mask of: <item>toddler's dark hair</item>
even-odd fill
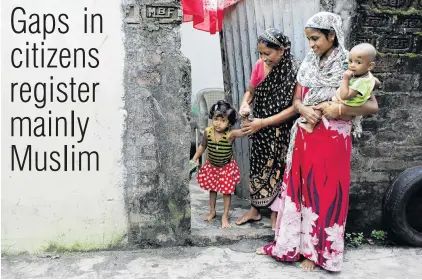
[[[209,119],[213,119],[214,116],[218,117],[219,116],[227,116],[229,123],[229,124],[233,126],[236,122],[237,116],[236,110],[227,102],[223,100],[218,100],[212,107],[209,113]]]

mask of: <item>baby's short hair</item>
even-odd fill
[[[358,49],[363,51],[367,54],[371,61],[371,62],[375,61],[377,55],[377,51],[373,45],[368,43],[360,43],[352,48],[352,50],[354,49]]]
[[[219,100],[212,106],[210,111],[209,114],[209,119],[213,119],[214,116],[225,116],[227,117],[230,124],[230,125],[234,125],[236,123],[237,115],[236,110],[227,102],[223,100]]]

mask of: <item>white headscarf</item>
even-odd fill
[[[310,89],[303,102],[306,105],[314,105],[330,99],[335,93],[336,89],[340,86],[344,69],[344,62],[347,61],[348,54],[344,47],[344,34],[342,30],[342,21],[339,15],[327,12],[319,12],[310,18],[306,23],[306,27],[329,30],[335,32],[339,44],[337,48],[334,49],[325,63],[322,68],[319,66],[320,56],[315,55],[312,49],[308,53],[301,65],[297,77],[298,81],[301,85]]]

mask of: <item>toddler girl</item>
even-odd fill
[[[206,162],[200,169],[198,173],[197,180],[202,189],[210,191],[210,213],[203,220],[210,221],[215,218],[216,214],[215,206],[216,202],[217,192],[223,194],[224,204],[224,213],[222,217],[222,228],[226,228],[230,227],[229,222],[229,212],[231,200],[231,194],[234,192],[236,184],[240,182],[240,173],[237,165],[233,157],[232,144],[235,138],[243,136],[240,129],[229,130],[236,123],[236,111],[228,102],[221,100],[212,106],[208,117],[212,120],[212,125],[206,128],[204,134],[202,141],[190,163],[195,163],[207,148],[208,154]]]

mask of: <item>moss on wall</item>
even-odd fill
[[[422,10],[411,8],[407,10],[401,10],[385,9],[381,9],[375,8],[371,11],[373,11],[377,13],[389,14],[396,15],[422,15]]]

